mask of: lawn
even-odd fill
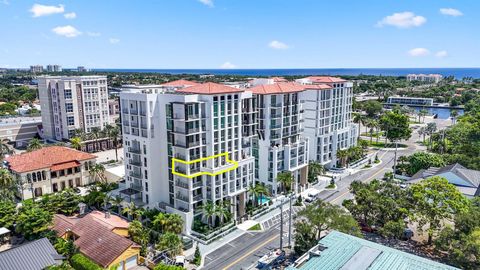
[[[249,231],[260,231],[262,229],[260,224],[258,223],[254,225],[247,230]]]
[[[378,141],[380,142],[373,141],[371,142],[367,140],[363,140],[368,142],[368,146],[380,148],[395,148],[395,144],[394,143],[390,143],[384,144],[386,143]],[[404,148],[409,147],[405,144],[398,143],[398,148]]]

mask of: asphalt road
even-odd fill
[[[267,253],[279,247],[280,227],[279,222],[262,232],[248,232],[218,249],[207,255],[203,269],[220,270],[227,270],[254,269],[258,259]],[[385,172],[391,172],[394,162],[395,151],[391,150],[388,151],[380,150],[378,156],[382,162],[370,169],[366,170],[362,170],[354,174],[337,179],[337,190],[333,191],[323,191],[318,198],[333,204],[340,205],[346,199],[352,198],[352,194],[349,191],[350,184],[354,181],[368,182],[374,179],[378,179],[382,178]],[[415,128],[411,135],[413,136],[406,142],[409,148],[397,150],[397,157],[405,155],[409,155],[417,151],[423,151],[422,147],[414,143],[421,140]],[[449,120],[435,120],[440,130],[451,124]],[[287,245],[288,220],[285,218],[283,238],[284,245]]]

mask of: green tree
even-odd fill
[[[142,256],[146,256],[146,253],[148,245],[150,239],[150,235],[148,229],[144,228],[141,222],[137,220],[135,220],[131,222],[130,221],[128,229],[129,235],[133,241],[141,245],[141,250],[140,252]]]
[[[442,177],[435,176],[415,184],[410,187],[410,196],[414,206],[412,218],[418,222],[420,230],[426,225],[428,225],[428,244],[431,244],[434,234],[440,230],[444,221],[452,220],[455,214],[468,211],[469,201],[457,188]]]
[[[30,152],[36,150],[41,149],[43,146],[42,142],[38,139],[36,138],[32,138],[34,139],[31,139],[27,146],[27,151]]]
[[[14,178],[10,172],[6,169],[0,168],[0,188],[2,189],[10,187],[14,182]]]
[[[368,117],[373,118],[377,117],[382,111],[383,110],[383,106],[381,102],[374,100],[369,100],[367,101],[366,101],[363,107]]]
[[[358,126],[358,139],[360,139],[361,129],[361,124],[365,125],[366,121],[366,117],[363,115],[359,113],[354,113],[353,116],[353,122],[357,124]]]
[[[24,206],[21,208],[17,218],[16,228],[16,232],[24,235],[29,240],[37,239],[42,236],[42,234],[46,232],[52,223],[53,215],[48,211],[34,205],[29,206]]]
[[[349,151],[346,149],[339,149],[338,151],[337,149],[336,157],[339,159],[340,163],[340,167],[342,167],[342,168],[346,166],[349,156]]]
[[[293,177],[291,173],[292,172],[286,171],[282,172],[277,174],[277,182],[280,183],[283,191],[285,193],[289,192],[292,188],[293,181]]]
[[[207,220],[207,223],[210,229],[213,225],[213,221],[211,221],[216,214],[216,205],[213,203],[209,201],[205,203],[199,208],[201,209],[203,218]]]
[[[379,125],[385,134],[385,140],[389,140],[392,142],[400,140],[406,140],[410,138],[412,131],[409,125],[409,117],[406,115],[390,111],[380,117]]]
[[[115,150],[116,161],[118,161],[118,147],[120,132],[118,126],[107,125],[106,127],[105,125],[105,132],[108,138],[111,140]]]
[[[317,176],[325,173],[325,169],[323,165],[316,161],[313,161],[313,160],[309,162],[308,167],[308,181],[311,183],[316,182]]]
[[[166,251],[168,255],[172,258],[182,253],[183,244],[181,239],[177,234],[169,232],[166,232],[160,236],[159,241],[156,246],[156,250],[157,249],[161,251]]]
[[[248,194],[253,197],[253,205],[256,206],[258,205],[258,199],[257,199],[259,195],[258,189],[256,187],[257,184],[250,183],[250,184],[247,189]]]
[[[463,269],[480,269],[480,198],[476,197],[472,201],[467,212],[456,214],[454,222],[454,227],[450,226],[445,227],[440,233],[435,242],[435,249],[446,254],[447,254],[449,263],[454,265]]]
[[[98,164],[98,163],[90,167],[89,172],[90,175],[93,176],[94,181],[101,182],[105,183],[107,181],[105,175],[105,168],[102,164]]]
[[[200,266],[201,264],[202,259],[200,251],[198,244],[195,250],[193,262],[196,266]]]
[[[231,205],[229,201],[221,201],[215,208],[215,215],[219,217],[220,219],[220,224],[223,225],[224,221],[230,219],[232,215],[230,211],[230,209]]]
[[[74,244],[72,240],[66,240],[62,238],[56,238],[56,242],[55,242],[54,246],[58,253],[65,256],[68,260],[69,259],[78,251],[78,249]]]
[[[79,137],[74,137],[70,139],[70,141],[72,148],[73,148],[77,150],[81,150],[82,146],[82,139]]]
[[[96,152],[99,151],[98,138],[99,140],[101,132],[100,128],[96,127],[92,127],[94,128],[91,128],[90,137],[91,135],[92,140],[94,140],[94,148]]]
[[[16,204],[10,201],[1,201],[0,199],[0,227],[12,228],[15,221],[17,212],[16,208]]]
[[[7,155],[11,155],[13,152],[13,150],[10,144],[10,140],[6,139],[4,139],[0,141],[0,159],[2,159]]]
[[[119,197],[118,195],[110,199],[110,202],[112,206],[117,208],[117,214],[120,214],[122,204],[123,200],[120,196]]]
[[[322,235],[322,231],[323,232],[330,229],[334,229],[346,233],[356,235],[360,235],[360,231],[357,223],[350,214],[338,206],[329,204],[324,202],[320,200],[316,200],[313,204],[307,206],[306,208],[299,212],[299,216],[304,219],[310,224],[316,240],[318,241]]]
[[[437,154],[424,152],[416,152],[406,158],[406,161],[398,165],[399,169],[404,172],[408,175],[412,176],[420,170],[423,169],[427,169],[431,167],[442,167],[446,165],[446,163],[442,156]],[[403,162],[405,159],[402,158]]]

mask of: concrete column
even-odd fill
[[[245,214],[246,196],[246,192],[244,192],[238,195],[239,199],[239,206],[238,215],[241,217],[243,217]]]

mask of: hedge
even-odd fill
[[[154,270],[182,270],[185,268],[178,266],[170,265],[160,264],[162,263],[158,264],[154,267]]]
[[[102,270],[102,268],[89,259],[83,255],[79,253],[77,253],[71,257],[70,262],[71,266],[76,270]]]

